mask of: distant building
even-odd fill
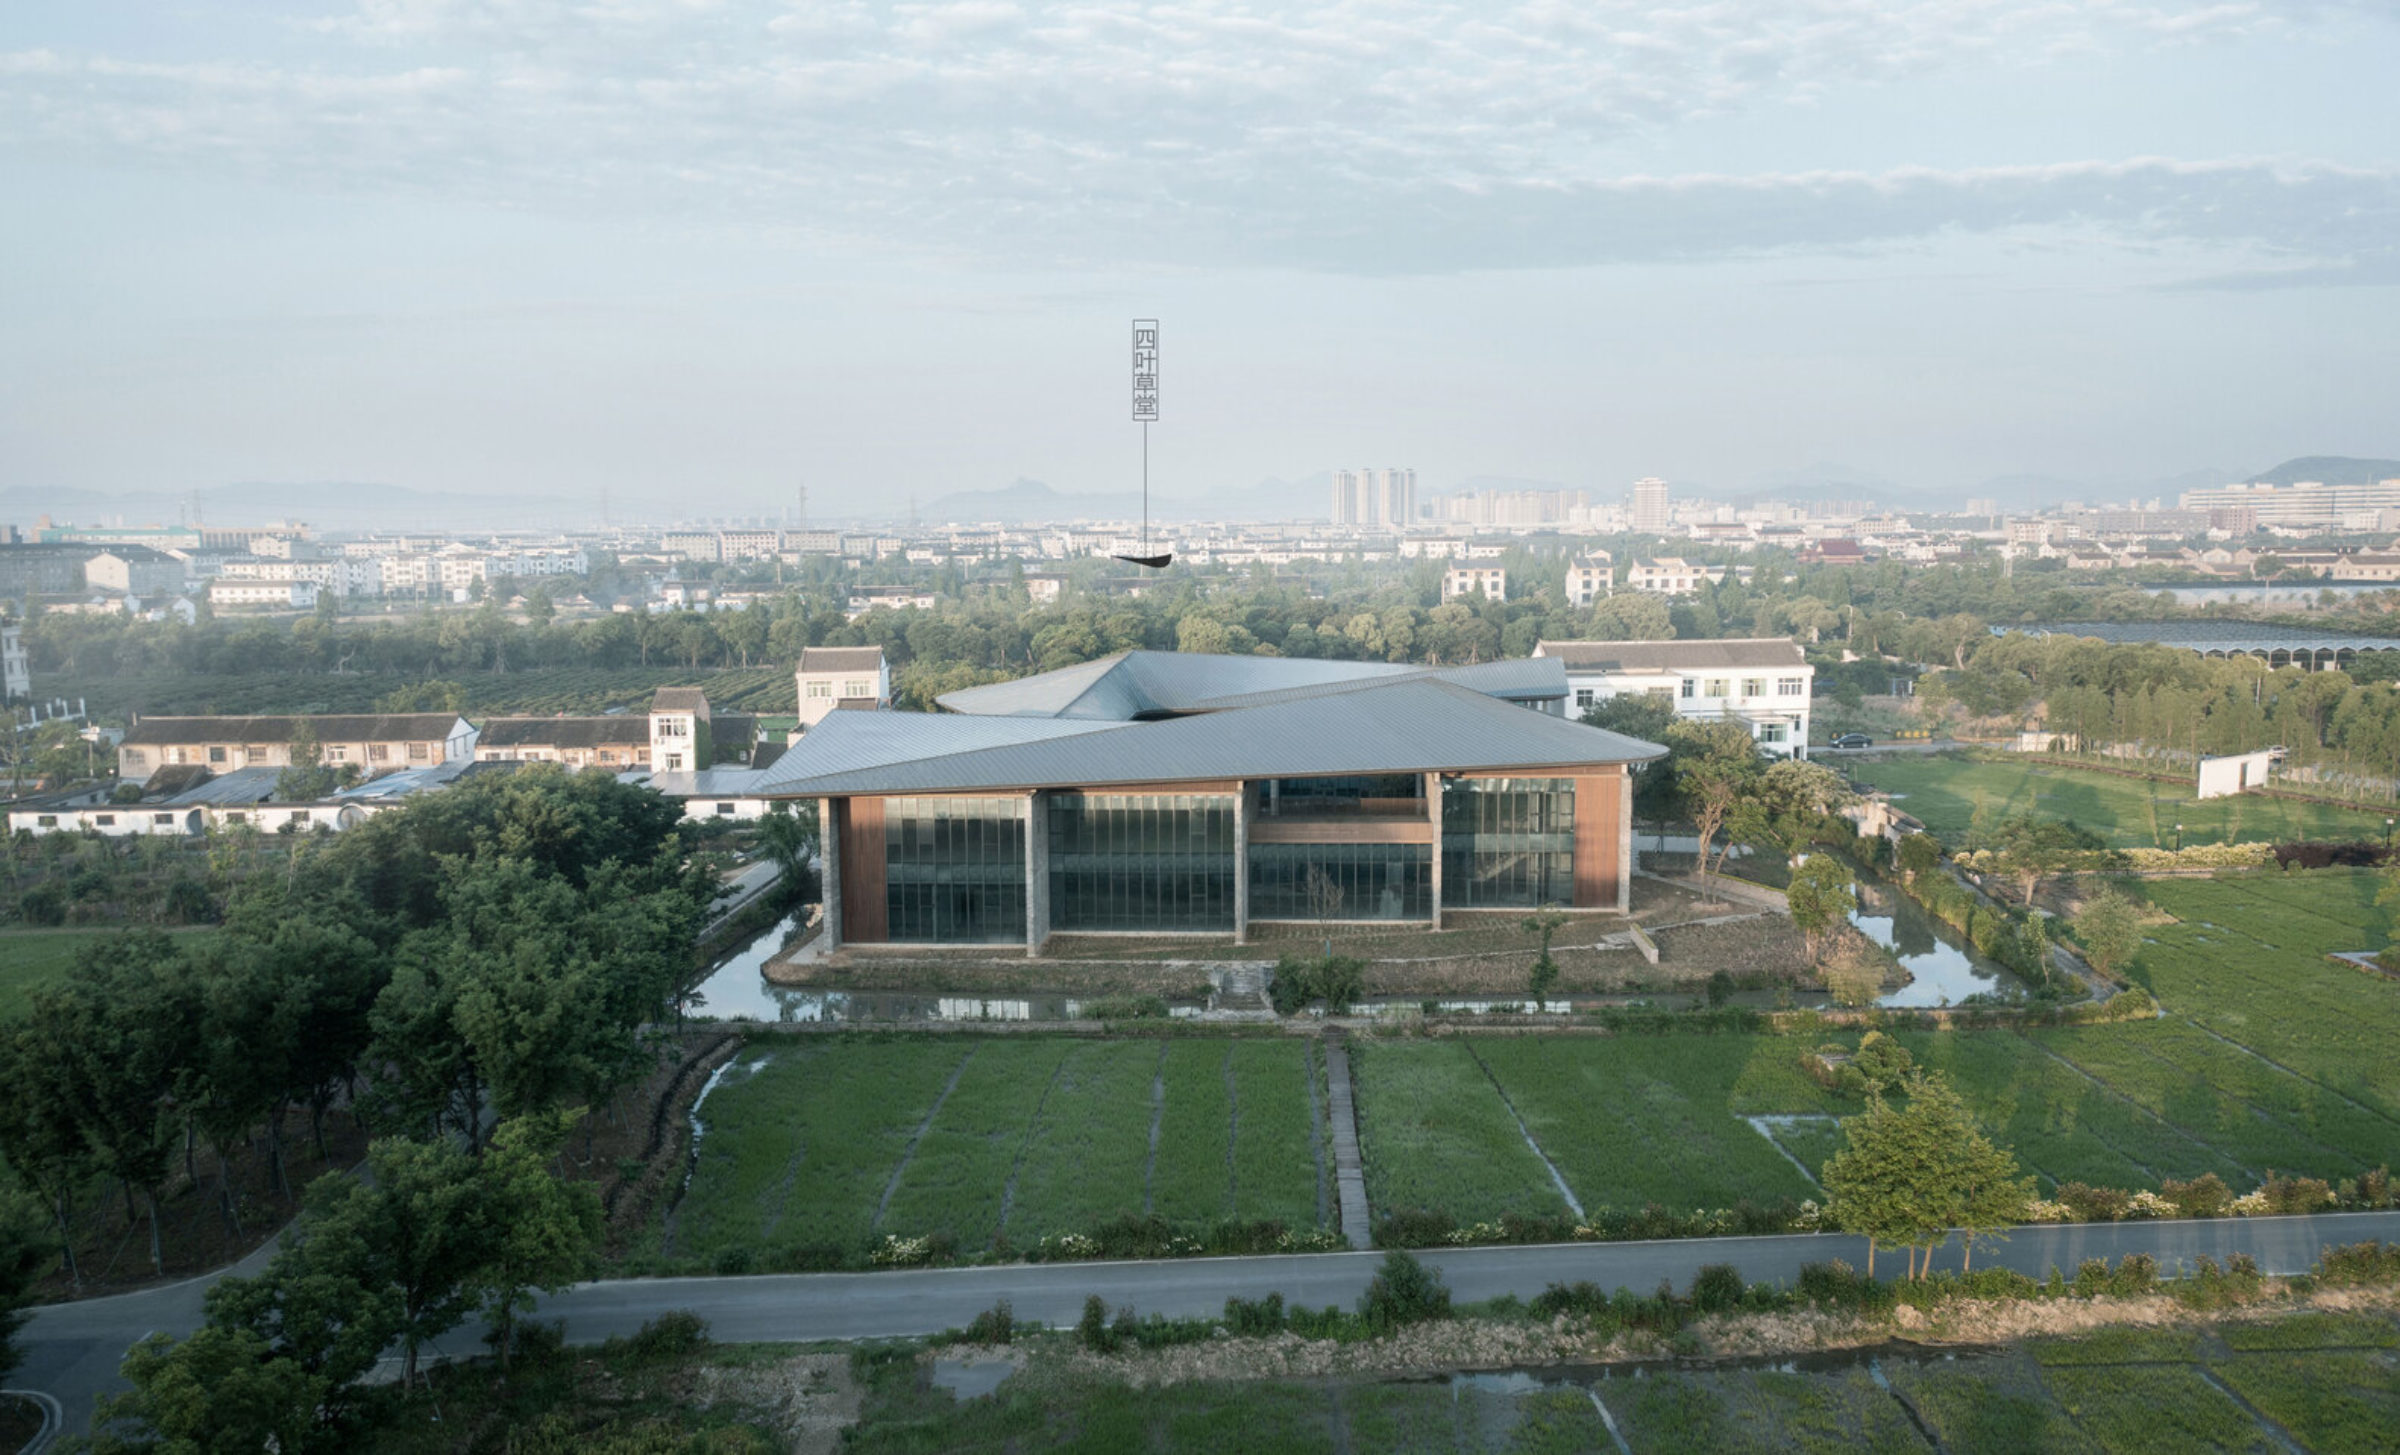
[[[1663,557],[1648,561],[1636,559],[1628,563],[1622,582],[1624,590],[1667,596],[1683,596],[1697,593],[1703,585],[1722,581],[1725,568],[1687,561],[1678,557]]]
[[[2236,484],[2183,492],[2179,503],[2184,510],[2214,513],[2221,510],[2249,510],[2258,525],[2333,524],[2349,516],[2400,508],[2400,478],[2369,484],[2336,485],[2310,481],[2284,485],[2262,484]]]
[[[159,550],[127,545],[96,553],[86,560],[84,567],[86,582],[92,588],[139,596],[170,595],[184,589],[187,572],[183,563]]]
[[[661,551],[670,557],[718,563],[722,558],[722,541],[716,531],[669,531],[661,536]]]
[[[937,604],[937,595],[932,591],[906,586],[874,586],[857,588],[849,598],[847,617],[854,621],[875,609],[903,610],[908,609],[932,610]]]
[[[713,765],[712,710],[701,688],[671,687],[657,690],[649,715],[650,763],[661,772],[703,771]]]
[[[118,746],[118,773],[123,779],[140,782],[161,767],[196,765],[221,773],[249,767],[290,767],[290,743],[306,722],[320,743],[320,763],[334,768],[354,764],[369,774],[473,758],[477,729],[453,713],[315,715],[145,717],[134,723]]]
[[[811,647],[803,649],[796,674],[799,723],[804,728],[815,725],[838,707],[887,707],[891,701],[890,673],[881,647]]]
[[[31,695],[29,658],[23,642],[21,624],[12,618],[0,623],[0,699],[12,703],[28,699]]]
[[[1057,575],[1039,574],[1029,574],[1023,579],[1031,601],[1036,605],[1054,603],[1061,598],[1066,584],[1065,578]]]
[[[1570,562],[1565,577],[1565,592],[1568,605],[1579,608],[1588,608],[1611,593],[1613,586],[1613,560],[1606,551],[1575,556]]]
[[[628,714],[588,716],[498,717],[484,721],[474,752],[478,762],[556,762],[571,768],[599,767],[620,770],[646,768],[650,765],[651,727],[647,718]]]
[[[1662,478],[1647,477],[1636,481],[1633,485],[1629,516],[1630,528],[1634,533],[1664,535],[1670,531],[1672,522],[1668,484]]]
[[[1447,602],[1479,593],[1487,600],[1504,602],[1507,598],[1505,569],[1497,567],[1469,565],[1454,565],[1445,570],[1441,591],[1442,600]]]
[[[1331,518],[1334,524],[1398,527],[1415,520],[1417,509],[1417,483],[1414,469],[1335,470],[1332,481]]]
[[[1672,704],[1680,717],[1737,721],[1747,727],[1763,751],[1779,756],[1806,757],[1814,672],[1798,644],[1787,638],[1607,642],[1541,641],[1532,655],[1559,659],[1565,667],[1569,689],[1567,712],[1573,717],[1606,698],[1645,693]]]
[[[257,607],[296,610],[313,610],[317,605],[321,587],[314,581],[286,579],[247,580],[221,577],[209,583],[209,600],[212,607],[228,608]]]

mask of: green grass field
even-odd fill
[[[1019,1247],[1056,1233],[1083,1232],[1120,1215],[1152,1213],[1203,1227],[1233,1217],[1312,1228],[1320,1224],[1304,1044],[1290,1041],[949,1038],[812,1041],[746,1052],[702,1105],[702,1134],[689,1187],[659,1233],[661,1253],[707,1258],[729,1248],[856,1247],[885,1235],[950,1234],[967,1250],[981,1250],[1002,1234]]]
[[[23,1014],[29,1008],[31,993],[42,986],[62,979],[89,946],[115,938],[126,931],[120,927],[107,928],[0,931],[0,1022]],[[206,930],[174,932],[181,934],[208,934]]]
[[[1842,765],[1860,787],[1879,789],[1897,796],[1901,807],[1949,845],[1964,841],[1981,810],[1990,823],[2020,813],[2072,820],[2102,837],[2113,847],[2173,847],[2176,823],[2184,824],[2183,843],[2380,839],[2385,814],[2250,795],[2197,801],[2189,783],[2156,782],[2045,764],[1973,760],[1945,755],[1895,755],[1850,761]]]

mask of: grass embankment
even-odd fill
[[[1981,813],[1988,824],[2022,813],[2075,821],[2117,847],[2174,847],[2178,822],[2183,825],[2182,843],[2381,839],[2384,814],[2251,794],[2197,801],[2190,783],[2158,782],[2047,764],[1922,754],[1846,760],[1840,765],[1860,787],[1880,789],[1899,797],[1900,807],[1949,844],[1961,844]]]
[[[89,947],[125,934],[125,927],[0,931],[0,1022],[25,1014],[33,991],[61,980]],[[208,934],[214,931],[202,929],[168,931],[180,934]]]

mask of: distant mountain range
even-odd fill
[[[599,503],[542,496],[436,492],[362,482],[248,483],[212,487],[196,492],[203,522],[248,526],[287,519],[335,530],[381,529],[434,531],[577,528],[593,523]],[[58,524],[172,525],[188,521],[195,492],[142,491],[114,494],[78,489],[46,490],[18,486],[0,491],[0,521],[30,530],[44,514]]]
[[[2264,473],[2251,477],[2251,483],[2291,484],[2300,481],[2313,481],[2331,485],[2365,484],[2400,478],[2400,460],[2323,456],[2306,456],[2289,460]]]

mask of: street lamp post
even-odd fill
[[[2181,847],[2181,843],[2184,831],[2184,825],[2179,822],[2174,825],[2175,841],[2175,849],[2179,854]]]

